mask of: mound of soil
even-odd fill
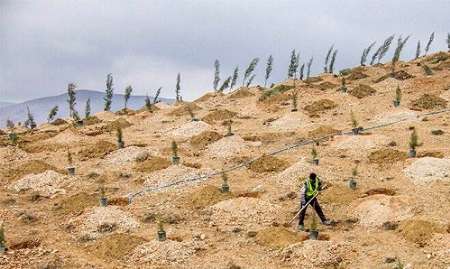
[[[241,87],[241,88],[233,92],[229,97],[231,99],[236,99],[249,97],[255,95],[246,87]]]
[[[124,108],[115,112],[116,115],[135,115],[136,113],[137,112],[133,110],[128,108]]]
[[[132,125],[126,120],[122,118],[120,118],[106,124],[103,128],[103,130],[107,132],[111,132],[115,131],[119,128],[124,129]]]
[[[207,93],[199,98],[193,101],[196,102],[203,102],[216,97],[217,96],[223,96],[223,93],[219,93],[211,92],[213,93],[209,92],[211,93]]]
[[[117,149],[117,146],[110,142],[104,140],[100,140],[94,144],[85,145],[78,153],[79,158],[83,161],[86,160],[94,158],[103,158],[103,157]]]
[[[300,234],[292,231],[283,227],[271,227],[258,231],[256,237],[256,242],[261,245],[274,249],[278,249],[283,248],[296,243],[304,241],[308,238],[305,234]]]
[[[366,74],[359,70],[352,70],[350,74],[346,79],[351,80],[356,80],[363,79],[368,77],[368,75],[366,75]]]
[[[396,193],[396,191],[391,189],[383,188],[373,188],[375,189],[371,189],[365,192],[364,193],[369,196],[378,194],[382,194],[390,196],[394,196]]]
[[[219,140],[223,137],[222,135],[216,132],[212,131],[205,131],[198,135],[192,137],[190,141],[191,145],[197,148],[203,148],[210,144]]]
[[[219,109],[217,110],[216,110],[207,114],[207,115],[202,118],[202,122],[203,121],[207,123],[212,124],[216,121],[220,121],[229,120],[236,116],[239,113],[231,111],[230,111],[226,109]]]
[[[338,134],[340,131],[333,129],[331,126],[327,125],[321,125],[315,129],[308,132],[308,136],[312,139],[315,139],[327,136],[332,136]]]
[[[289,166],[287,162],[283,160],[277,158],[273,156],[268,155],[264,155],[255,161],[250,164],[249,169],[253,171],[254,172],[260,173],[273,172],[278,172],[282,171],[288,167]]]
[[[277,96],[279,96],[284,93],[294,88],[292,85],[288,85],[280,84],[282,85],[278,85],[268,90],[265,90],[261,96],[259,97],[259,101],[272,102],[280,101],[284,101],[284,98],[291,98],[287,95],[281,95],[283,96],[282,100],[278,100],[281,98],[279,97],[275,99],[272,97]]]
[[[62,125],[67,124],[67,121],[64,120],[60,118],[57,119],[50,123],[53,125],[58,126]]]
[[[323,82],[319,84],[318,83],[318,87],[319,89],[324,91],[330,89],[336,88],[338,85],[335,84],[327,81]]]
[[[29,143],[19,144],[20,148],[26,152],[28,153],[32,153],[51,152],[56,152],[64,148],[64,149],[68,147],[65,145],[49,143],[33,142],[35,143]]]
[[[409,241],[417,244],[422,247],[426,245],[430,240],[435,232],[440,232],[439,228],[436,224],[423,220],[419,220],[411,219],[401,223],[400,227],[400,231],[404,238]]]
[[[443,152],[437,151],[419,151],[417,155],[418,158],[428,157],[439,158],[441,159],[445,157],[445,154]]]
[[[368,158],[371,163],[374,163],[380,165],[391,165],[399,161],[403,161],[407,159],[407,156],[405,152],[397,151],[399,150],[392,149],[386,148],[388,149],[381,149],[373,152],[369,154]]]
[[[194,112],[202,109],[201,107],[194,103],[189,103],[185,102],[180,105],[179,105],[169,113],[169,115],[174,116],[178,116],[189,115],[188,108],[189,108]]]
[[[378,83],[383,81],[389,78],[393,78],[399,80],[405,80],[410,79],[415,77],[403,70],[400,70],[393,73],[389,73],[378,78],[374,80],[374,83]]]
[[[29,174],[39,174],[49,170],[57,171],[61,173],[65,173],[64,172],[51,165],[44,162],[40,160],[30,160],[14,168],[5,171],[2,175],[5,178],[10,181],[13,181],[21,178]]]
[[[323,80],[321,77],[311,77],[309,78],[305,80],[303,80],[307,83],[314,83],[319,82]]]
[[[207,207],[215,204],[222,201],[233,198],[234,196],[231,192],[226,193],[222,193],[218,187],[216,186],[208,185],[206,186],[201,188],[197,190],[193,193],[189,195],[190,199],[190,203],[191,203],[193,208],[198,209],[206,208]]]
[[[444,99],[434,95],[430,94],[423,94],[421,97],[411,102],[410,107],[410,109],[415,110],[421,111],[421,110],[442,109],[447,107],[447,105],[448,101]]]
[[[57,204],[56,210],[59,211],[64,214],[77,214],[81,213],[87,208],[92,207],[98,204],[99,203],[98,198],[97,196],[92,194],[88,194],[84,192],[81,192],[64,199],[58,206]]]
[[[103,260],[121,260],[127,255],[135,248],[139,245],[143,244],[145,241],[143,238],[127,234],[121,233],[116,233],[98,240],[93,244],[87,247],[87,251],[93,254]]]
[[[270,143],[278,141],[279,141],[280,138],[292,137],[291,136],[295,135],[295,132],[266,132],[268,133],[255,134],[253,133],[244,135],[242,138],[246,141],[248,141],[255,142],[260,141],[264,143]]]
[[[98,124],[102,122],[98,117],[94,116],[90,116],[90,117],[83,119],[83,125],[86,126]]]
[[[404,169],[404,174],[412,180],[414,184],[427,184],[434,181],[441,180],[450,181],[450,160],[430,157],[426,157],[415,160],[409,167]]]
[[[304,107],[304,109],[308,112],[310,116],[318,116],[318,113],[324,111],[333,109],[337,107],[337,104],[331,100],[327,99],[322,99],[317,101],[316,101],[311,104]]]
[[[134,171],[145,173],[149,173],[160,170],[168,168],[171,164],[172,163],[168,160],[164,158],[158,157],[154,156],[156,157],[151,157],[146,160],[141,162],[137,162],[133,168]]]
[[[322,203],[328,204],[347,205],[354,201],[358,199],[359,193],[358,191],[351,190],[351,189],[345,186],[339,185],[334,185],[324,191],[321,194],[320,200],[324,202]]]
[[[372,95],[376,93],[376,90],[369,86],[364,84],[359,84],[358,86],[350,90],[349,93],[354,96],[360,99]]]

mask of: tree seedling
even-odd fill
[[[422,64],[422,67],[426,75],[429,76],[433,75],[433,72],[429,66],[425,64]]]
[[[12,145],[17,145],[18,143],[18,137],[17,133],[16,133],[13,131],[11,131],[8,135],[8,137]]]
[[[178,146],[176,142],[174,141],[173,140],[171,145],[172,155],[172,164],[174,165],[178,165],[180,161],[180,157],[178,155]]]
[[[105,207],[108,205],[108,201],[106,196],[104,187],[102,185],[100,188],[100,206]]]
[[[349,180],[348,185],[350,189],[355,190],[357,185],[356,178],[358,175],[358,165],[356,165],[352,170],[352,176]]]
[[[160,218],[158,221],[158,226],[157,237],[158,241],[165,241],[166,239],[166,231],[164,229],[163,222]]]
[[[191,118],[191,121],[199,121],[195,116],[191,107],[189,105],[187,106],[186,107],[187,111],[189,114]]]
[[[418,137],[416,129],[414,128],[411,134],[409,144],[409,149],[408,156],[411,158],[415,158],[416,156],[416,149],[418,145],[419,147]]]
[[[226,173],[224,172],[226,171],[222,171],[222,180],[221,191],[222,193],[226,193],[230,191],[230,188],[228,182],[228,177]]]
[[[68,165],[67,170],[69,175],[75,175],[75,167],[73,165],[73,160],[71,152],[68,149],[67,153],[67,157]]]
[[[319,164],[318,154],[315,146],[313,146],[311,152],[312,159],[312,163],[316,165],[320,165]]]
[[[231,136],[235,135],[234,134],[232,131],[232,122],[230,119],[227,123],[227,134],[225,135],[226,137]]]
[[[298,111],[297,105],[299,104],[297,102],[298,98],[298,94],[296,91],[291,94],[292,102],[292,107],[291,112],[294,112]]]
[[[310,226],[309,235],[309,239],[312,240],[317,240],[319,235],[319,232],[317,226],[317,218],[316,214],[313,214]]]
[[[341,79],[341,85],[339,89],[339,91],[344,92],[344,93],[347,92],[348,88],[347,90],[346,83],[346,81],[344,77]]]
[[[4,231],[4,227],[3,222],[0,226],[0,254],[3,254],[7,249],[6,245],[6,241]]]
[[[394,107],[398,107],[400,104],[402,96],[402,94],[401,90],[399,86],[397,86],[395,96],[395,100],[393,101]]]
[[[117,134],[116,132],[117,138],[117,147],[120,149],[124,148],[124,146],[123,135],[122,130],[119,126],[117,129]]]
[[[358,135],[362,129],[363,128],[358,126],[359,124],[357,120],[353,111],[351,111],[351,117],[352,131],[354,135]]]

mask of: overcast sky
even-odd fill
[[[221,78],[228,76],[237,64],[242,71],[253,57],[260,57],[261,61],[256,71],[256,81],[261,82],[263,78],[264,62],[271,53],[275,58],[273,80],[285,79],[290,51],[294,48],[300,51],[300,56],[302,63],[314,55],[313,71],[321,71],[327,49],[333,42],[338,50],[336,70],[358,64],[362,49],[373,41],[381,42],[391,34],[412,35],[401,58],[413,57],[418,39],[425,44],[431,32],[436,31],[436,37],[432,47],[433,51],[446,49],[445,39],[450,28],[450,0],[377,0],[315,0],[311,1],[291,0],[220,0],[193,0],[189,1],[161,0],[134,1],[108,0],[53,0],[0,0],[0,101],[20,101],[63,93],[68,82],[75,82],[79,89],[89,89],[104,90],[106,73],[112,73],[115,80],[115,92],[123,92],[126,85],[131,84],[137,94],[153,93],[156,88],[163,86],[162,96],[174,97],[176,75],[180,71],[182,78],[182,94],[185,100],[196,98],[212,88],[214,59],[219,59],[221,64]]]

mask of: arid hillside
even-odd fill
[[[209,93],[192,102],[179,102],[173,105],[157,104],[150,109],[98,113],[80,123],[60,119],[32,130],[21,127],[0,130],[0,221],[3,225],[7,251],[0,255],[0,268],[363,268],[450,268],[450,53],[441,52],[409,62],[398,62],[394,74],[389,63],[343,70],[339,75],[324,74],[304,80],[279,82],[271,88],[243,87],[228,93]],[[289,223],[299,209],[299,188],[311,171],[317,173],[327,186],[318,198],[332,226],[318,224],[319,240],[308,240],[308,231],[313,224],[315,211],[308,207],[305,225],[307,231],[297,231],[297,221]],[[162,228],[166,233],[166,241],[158,241],[158,232]],[[409,156],[411,141],[416,151],[416,157]],[[117,142],[119,128],[124,148]],[[223,183],[228,183],[229,192],[223,191]],[[355,188],[350,188],[350,179],[357,183]],[[313,163],[313,157],[319,160],[318,166]],[[68,167],[76,168],[72,175]]]

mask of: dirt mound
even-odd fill
[[[348,91],[349,93],[350,94],[360,99],[372,95],[376,93],[376,90],[369,86],[364,84],[359,84],[358,86]]]
[[[311,77],[307,79],[303,80],[307,83],[314,83],[319,82],[323,80],[322,78],[317,76],[318,77]]]
[[[356,150],[356,153],[364,153],[360,150],[366,150],[386,146],[392,141],[389,137],[382,135],[376,135],[364,136],[361,135],[357,136],[344,136],[335,138],[335,148],[340,149]]]
[[[29,174],[38,174],[48,171],[46,170],[51,170],[61,172],[59,169],[40,160],[30,160],[14,168],[7,170],[3,173],[3,177],[11,181],[13,181],[23,177]]]
[[[352,210],[356,213],[356,217],[360,220],[360,224],[367,227],[379,227],[383,225],[383,223],[404,220],[414,215],[410,206],[411,202],[408,197],[398,196],[390,196],[379,194],[373,195],[363,199],[361,202],[355,201],[360,203],[355,207],[351,206]]]
[[[31,190],[39,193],[39,195],[47,197],[51,196],[57,193],[65,193],[62,187],[66,186],[69,181],[68,177],[51,170],[38,174],[34,174],[28,175],[24,177],[12,184],[9,188],[16,192]]]
[[[344,257],[348,257],[352,251],[351,246],[347,243],[340,243],[331,241],[313,240],[306,240],[306,241],[294,244],[287,247],[281,252],[282,259],[290,261],[296,268],[337,268],[342,261]],[[311,265],[309,267],[305,267],[305,264]]]
[[[400,227],[400,231],[404,238],[409,241],[417,244],[422,247],[429,243],[435,232],[442,232],[442,230],[435,224],[428,221],[422,220],[410,219],[401,223]]]
[[[129,261],[135,263],[140,264],[157,265],[180,264],[186,261],[198,251],[203,249],[203,243],[195,241],[187,242],[180,242],[171,240],[161,241],[153,240],[149,242],[139,246],[134,249],[128,258]]]
[[[418,151],[417,157],[420,158],[428,157],[439,158],[441,159],[445,157],[445,154],[443,152],[437,151],[420,151],[419,153]]]
[[[83,240],[90,240],[102,237],[108,233],[115,232],[123,233],[135,230],[139,227],[139,223],[127,212],[121,210],[115,206],[109,206],[105,207],[95,207],[90,209],[85,213],[77,217],[70,220],[68,224],[73,226]]]
[[[219,202],[225,200],[233,198],[233,194],[229,192],[223,194],[217,186],[207,185],[197,190],[193,193],[189,195],[190,202],[195,209],[201,209],[215,204]]]
[[[317,101],[316,101],[311,104],[304,107],[304,109],[308,112],[310,116],[318,116],[318,113],[324,111],[333,109],[337,107],[337,104],[331,100],[327,99],[322,99]]]
[[[288,167],[289,166],[287,162],[281,159],[268,155],[264,155],[258,159],[250,164],[249,169],[254,172],[261,173],[274,172],[278,172],[282,171]]]
[[[207,123],[212,124],[216,121],[220,121],[229,120],[235,117],[238,113],[236,112],[230,111],[226,109],[220,109],[216,110],[207,114],[207,115],[202,118],[203,121]]]
[[[242,87],[232,93],[231,94],[229,97],[231,99],[237,99],[249,97],[255,95],[246,87]]]
[[[197,135],[192,137],[190,141],[191,145],[197,148],[203,148],[210,144],[219,140],[223,137],[222,135],[216,132],[212,131],[205,131]]]
[[[292,85],[286,85],[282,84],[274,87],[268,90],[265,90],[259,98],[258,100],[260,101],[269,102],[275,102],[287,100],[291,97],[288,95],[281,95],[284,93],[294,88]],[[280,99],[279,96],[283,96]]]
[[[410,109],[415,110],[421,111],[421,110],[442,109],[447,107],[447,105],[448,101],[444,99],[434,95],[430,94],[424,94],[419,98],[411,102],[410,107]]]
[[[305,177],[314,169],[310,161],[309,163],[306,159],[302,158],[302,159],[294,164],[287,168],[276,176],[276,181],[281,184],[289,186],[295,186],[303,183],[298,180]],[[322,176],[326,177],[328,176],[324,175]]]
[[[251,133],[247,134],[242,137],[245,141],[257,142],[259,141],[263,143],[270,143],[274,142],[279,141],[279,139],[293,136],[296,132],[267,132],[263,133],[258,133],[260,134]]]
[[[363,79],[368,77],[368,75],[359,70],[352,70],[349,76],[346,77],[346,79],[351,80],[356,80]]]
[[[427,184],[431,182],[439,180],[448,181],[450,180],[450,160],[430,157],[425,157],[419,159],[415,161],[408,167],[404,169],[404,173],[414,184],[421,185]]]
[[[170,132],[169,134],[173,137],[177,139],[188,139],[192,137],[200,134],[205,131],[207,131],[211,129],[210,125],[202,121],[192,121],[186,123],[182,125],[178,128]]]
[[[53,124],[51,125],[58,126],[63,125],[68,123],[68,122],[60,118],[57,119],[50,123]]]
[[[175,188],[180,187],[183,185],[190,184],[190,185],[199,183],[199,181],[194,181],[192,182],[187,180],[204,176],[209,175],[212,171],[209,169],[196,169],[188,167],[181,165],[172,165],[165,169],[154,172],[147,176],[145,180],[144,185],[148,187],[153,187],[157,188],[160,187],[177,182],[179,185],[172,187]]]
[[[241,137],[237,135],[225,137],[209,145],[207,151],[209,155],[221,158],[227,158],[232,157],[236,155],[242,154],[250,148],[246,143]]]
[[[80,192],[64,199],[56,208],[56,210],[61,212],[65,214],[77,214],[81,213],[87,208],[92,207],[98,204],[99,203],[98,198],[96,195],[88,194],[84,192]]]
[[[321,90],[325,91],[329,89],[332,89],[337,87],[339,86],[335,84],[328,81],[324,81],[326,82],[323,82],[317,85],[317,87]]]
[[[393,73],[389,73],[378,78],[374,80],[374,83],[378,83],[390,78],[393,78],[397,80],[401,80],[401,81],[409,79],[414,78],[414,76],[410,74],[403,70],[400,70]]]
[[[98,141],[94,144],[85,145],[78,153],[79,158],[82,160],[86,160],[94,158],[103,158],[103,157],[117,149],[116,145],[110,142],[103,140],[99,140],[101,141]]]
[[[298,233],[292,231],[283,227],[270,227],[259,231],[256,236],[256,242],[261,245],[271,248],[277,249],[278,248],[283,248],[296,243],[303,241],[307,239],[307,237]]]
[[[337,134],[341,131],[336,130],[330,126],[328,125],[322,125],[308,132],[308,136],[312,139],[322,138],[323,137],[328,136],[332,136]]]
[[[90,116],[90,117],[83,119],[83,124],[84,126],[88,126],[98,124],[103,122],[97,117],[95,116]]]
[[[141,162],[137,162],[133,168],[135,171],[145,173],[151,173],[160,170],[168,168],[171,164],[172,163],[168,160],[164,158],[158,157],[149,157],[151,158],[147,158],[147,160]]]
[[[114,132],[119,128],[124,129],[131,126],[131,122],[130,124],[126,119],[120,118],[113,121],[107,123],[102,129],[106,132]]]
[[[177,105],[169,114],[169,115],[174,116],[178,116],[189,115],[189,109],[194,112],[202,109],[201,107],[194,103],[186,103],[186,102],[179,105]]]
[[[271,128],[272,129],[279,131],[294,131],[300,128],[304,128],[308,127],[311,123],[307,116],[300,112],[295,112],[297,113],[288,113],[279,118],[274,121],[273,121],[268,124]]]
[[[117,117],[113,112],[109,111],[102,111],[97,113],[96,112],[95,116],[102,121],[111,121],[117,118]]]
[[[105,162],[114,166],[126,165],[132,162],[146,160],[150,153],[149,151],[140,147],[134,146],[130,146],[120,149],[119,149],[111,153],[105,157]]]
[[[394,149],[390,149],[389,148],[385,149],[381,149],[373,152],[369,154],[368,158],[371,163],[374,163],[380,165],[391,165],[397,163],[395,162],[403,161],[407,159],[407,154],[404,152],[399,151]]]
[[[121,260],[126,256],[135,248],[145,242],[143,238],[127,234],[121,233],[117,233],[97,240],[94,244],[87,247],[87,251],[104,260]]]
[[[196,102],[203,102],[216,97],[217,96],[221,96],[225,95],[221,93],[209,92],[211,93],[207,93],[195,100],[193,101]]]
[[[8,147],[4,147],[0,148],[0,159],[1,161],[10,162],[14,161],[23,160],[27,158],[28,156],[28,154],[24,151],[17,147],[11,146],[6,146]]]
[[[211,213],[211,221],[217,225],[232,226],[247,226],[252,227],[260,225],[269,225],[276,221],[277,222],[284,222],[284,217],[279,215],[284,213],[280,206],[276,205],[258,198],[242,197],[238,198],[225,200],[218,203],[210,207]]]
[[[358,191],[352,190],[346,186],[340,185],[332,185],[332,186],[321,194],[320,201],[322,201],[326,204],[347,205],[354,201],[358,199],[359,193]]]
[[[391,189],[383,188],[375,188],[364,192],[364,194],[365,194],[369,196],[373,195],[380,194],[391,196],[394,196],[396,193],[396,191]]]
[[[46,139],[46,143],[56,144],[65,145],[71,145],[79,143],[84,140],[84,137],[77,132],[78,131],[71,129],[73,128],[67,128],[67,129],[53,137],[47,140]]]

